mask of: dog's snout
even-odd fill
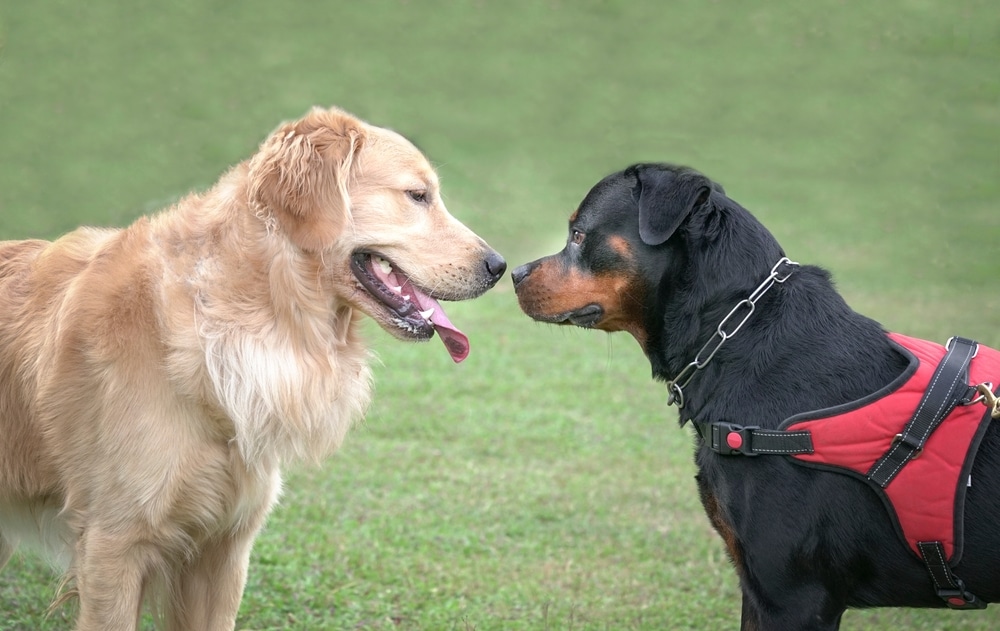
[[[493,283],[497,282],[503,275],[507,268],[507,264],[504,258],[499,253],[491,250],[485,260],[485,266],[492,279]]]
[[[515,287],[516,287],[526,278],[530,275],[535,266],[535,263],[528,263],[518,267],[513,271],[511,276]]]

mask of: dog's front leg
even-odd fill
[[[188,565],[177,577],[178,582],[167,615],[169,631],[185,631],[193,629],[208,631],[233,631],[245,584],[251,549],[255,532],[239,532],[221,537],[208,542],[200,549],[201,554]]]
[[[741,620],[740,631],[768,631],[768,627],[763,625],[763,617],[753,598],[744,591],[742,597]]]
[[[844,607],[831,601],[825,590],[812,586],[804,586],[798,589],[793,585],[788,585],[784,593],[784,598],[780,599],[774,597],[763,600],[748,592],[746,585],[740,584],[743,592],[740,631],[837,631],[840,627]]]
[[[157,557],[156,551],[145,545],[130,538],[93,528],[84,533],[78,551],[76,563],[76,583],[79,596],[80,610],[75,631],[134,631],[138,626],[141,609],[144,582]]]

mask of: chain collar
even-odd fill
[[[698,352],[694,360],[685,366],[678,375],[667,383],[669,392],[668,405],[677,404],[678,408],[683,408],[685,404],[683,388],[687,386],[698,370],[704,368],[728,339],[735,336],[753,313],[757,302],[776,283],[784,283],[800,265],[783,256],[772,268],[768,277],[745,299],[741,301],[722,319],[713,335]],[[726,330],[731,320],[737,323],[730,330]],[[732,320],[742,311],[739,321]]]

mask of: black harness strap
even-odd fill
[[[905,464],[917,456],[922,450],[929,436],[967,394],[968,367],[979,347],[975,341],[955,336],[949,341],[947,353],[937,367],[929,385],[914,415],[894,441],[892,447],[872,466],[867,475],[869,479],[884,488],[891,482]]]
[[[869,479],[885,488],[908,462],[919,455],[931,434],[959,403],[963,402],[968,396],[968,371],[970,363],[977,353],[978,345],[975,341],[964,338],[956,337],[949,340],[946,354],[937,367],[914,415],[893,443],[892,447],[875,463],[867,474]],[[937,595],[952,609],[982,609],[988,606],[975,595],[967,590],[963,581],[953,573],[946,559],[942,542],[938,541],[917,542],[921,557],[933,581]]]
[[[926,567],[933,580],[937,595],[944,600],[948,607],[954,609],[985,609],[988,604],[967,590],[963,581],[952,573],[951,569],[945,558],[943,544],[939,541],[932,542],[918,542],[918,547]]]
[[[777,455],[791,455],[813,452],[812,438],[809,431],[792,432],[780,430],[763,429],[756,426],[742,426],[721,421],[707,422],[692,420],[694,426],[709,448],[721,455],[729,455],[740,454],[748,456],[754,456],[762,454]]]

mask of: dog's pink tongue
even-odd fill
[[[372,269],[373,273],[384,283],[391,287],[396,287],[397,292],[413,301],[414,305],[423,313],[431,311],[429,318],[425,318],[434,326],[435,331],[441,339],[454,362],[458,363],[464,360],[469,354],[470,346],[468,338],[451,323],[444,310],[436,300],[418,289],[404,276],[393,270],[386,273],[380,264],[373,264]]]
[[[410,286],[406,289],[411,292],[413,298],[423,312],[433,308],[433,312],[429,319],[453,360],[458,363],[464,360],[469,355],[470,347],[468,338],[451,323],[444,310],[436,300]]]
[[[468,356],[470,349],[470,345],[467,336],[460,331],[450,322],[443,309],[438,304],[435,309],[430,319],[437,333],[446,347],[454,362],[458,363],[462,361]]]

